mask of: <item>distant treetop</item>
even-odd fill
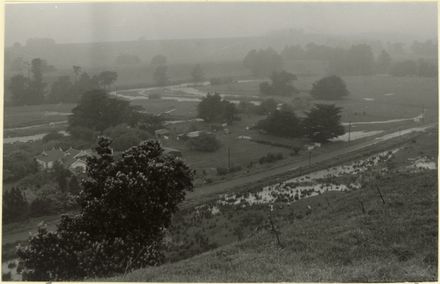
[[[348,95],[349,91],[347,90],[345,82],[338,76],[333,75],[331,76],[325,77],[315,82],[310,93],[312,96],[318,99],[331,100],[339,99]]]

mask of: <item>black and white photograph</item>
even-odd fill
[[[29,2],[5,1],[4,8],[4,55],[2,173],[2,281],[167,282],[346,282],[438,282],[438,19],[437,2],[268,2],[223,2],[219,1],[167,2]]]

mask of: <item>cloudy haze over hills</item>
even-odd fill
[[[6,7],[6,45],[11,45],[16,42],[24,43],[29,37],[53,38],[57,43],[119,41],[127,41],[141,39],[207,38],[220,37],[245,37],[266,34],[275,30],[300,29],[308,33],[323,33],[331,35],[384,34],[406,34],[414,38],[431,38],[436,36],[436,3],[346,3],[334,4],[326,3],[145,3],[111,3],[83,4],[11,4]]]

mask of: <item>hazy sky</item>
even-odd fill
[[[29,38],[38,37],[50,37],[59,43],[131,40],[136,40],[142,37],[146,39],[188,38],[204,38],[259,35],[273,30],[299,28],[307,32],[336,34],[371,33],[386,33],[413,34],[425,37],[435,37],[437,32],[437,12],[436,3],[267,3],[201,3],[154,3],[48,4],[7,4],[6,9],[6,44],[9,45],[17,41],[23,43]]]

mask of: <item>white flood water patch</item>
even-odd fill
[[[286,180],[282,182],[263,187],[259,192],[251,192],[244,194],[223,194],[217,202],[219,205],[248,206],[259,204],[269,204],[277,201],[281,201],[289,203],[304,198],[313,196],[330,191],[347,191],[360,188],[360,184],[356,182],[352,182],[347,184],[338,184],[330,181],[333,178],[348,175],[355,177],[382,162],[385,162],[401,149],[399,148],[390,151],[386,151],[351,163],[330,168]]]
[[[375,99],[373,98],[363,98],[363,100],[368,101],[375,101]]]
[[[22,130],[37,128],[39,127],[52,126],[66,124],[69,122],[66,120],[62,120],[64,121],[51,122],[49,123],[39,124],[27,126],[18,127],[4,128],[5,131]]]
[[[196,122],[203,122],[204,120],[200,118],[194,118],[196,119],[180,120],[166,121],[165,120],[164,125],[170,125],[183,123]]]
[[[435,161],[433,161],[427,157],[421,157],[417,159],[407,168],[413,169],[424,170],[436,170],[437,168]]]
[[[352,131],[350,134],[350,139],[351,141],[360,139],[376,135],[380,134],[384,132],[383,130],[379,130],[375,131]],[[344,133],[346,134],[341,135],[330,140],[330,141],[334,142],[339,141],[344,141],[344,142],[348,141],[349,134],[348,133]]]
[[[343,122],[342,125],[344,126],[353,125],[351,126],[358,125],[362,125],[379,124],[383,124],[396,123],[408,121],[420,122],[424,117],[424,112],[412,118],[406,118],[394,119],[381,121],[377,121],[357,122]]]
[[[73,114],[74,113],[68,112],[60,112],[50,111],[46,111],[44,114],[44,116],[68,116]]]
[[[347,186],[343,184],[317,183],[312,185],[304,185],[293,187],[276,188],[266,187],[261,191],[247,194],[242,196],[238,196],[233,194],[225,197],[223,200],[219,200],[218,203],[222,205],[249,206],[260,204],[269,204],[279,200],[283,200],[289,203],[303,198],[315,196],[322,193],[330,191],[346,191],[358,186],[354,185]]]
[[[27,142],[41,140],[44,136],[48,134],[49,133],[42,133],[38,134],[27,136],[11,137],[3,138],[3,143],[6,144],[10,144],[18,142]],[[59,131],[58,133],[62,134],[62,135],[66,136],[70,135],[65,131]]]
[[[384,96],[393,96],[396,94],[392,93],[388,93],[384,94]]]
[[[186,83],[175,85],[169,86],[155,87],[139,89],[130,89],[110,92],[110,94],[124,99],[131,100],[149,100],[149,95],[156,91],[162,91],[160,99],[167,100],[175,100],[181,102],[187,101],[192,102],[198,102],[202,99],[205,98],[208,92],[206,91],[202,91],[196,88],[198,86],[205,86],[210,85],[209,81],[197,84],[191,83]],[[236,98],[258,99],[261,97],[254,95],[246,95],[224,94],[219,94],[223,99]],[[258,105],[262,103],[259,101],[253,100],[249,102],[255,105]],[[234,100],[230,102],[238,104],[238,100]],[[179,93],[184,94],[183,96],[179,96]],[[125,94],[130,93],[132,94]]]
[[[375,138],[377,139],[375,140],[383,141],[398,137],[400,136],[409,134],[415,132],[422,132],[432,127],[433,126],[426,126],[424,127],[418,127],[406,129],[402,130],[387,134],[383,136]]]
[[[216,215],[220,213],[220,209],[217,207],[215,206],[211,208],[211,213],[212,215]]]
[[[266,79],[249,79],[245,80],[238,80],[237,83],[242,83],[255,82],[259,82],[266,81]]]

